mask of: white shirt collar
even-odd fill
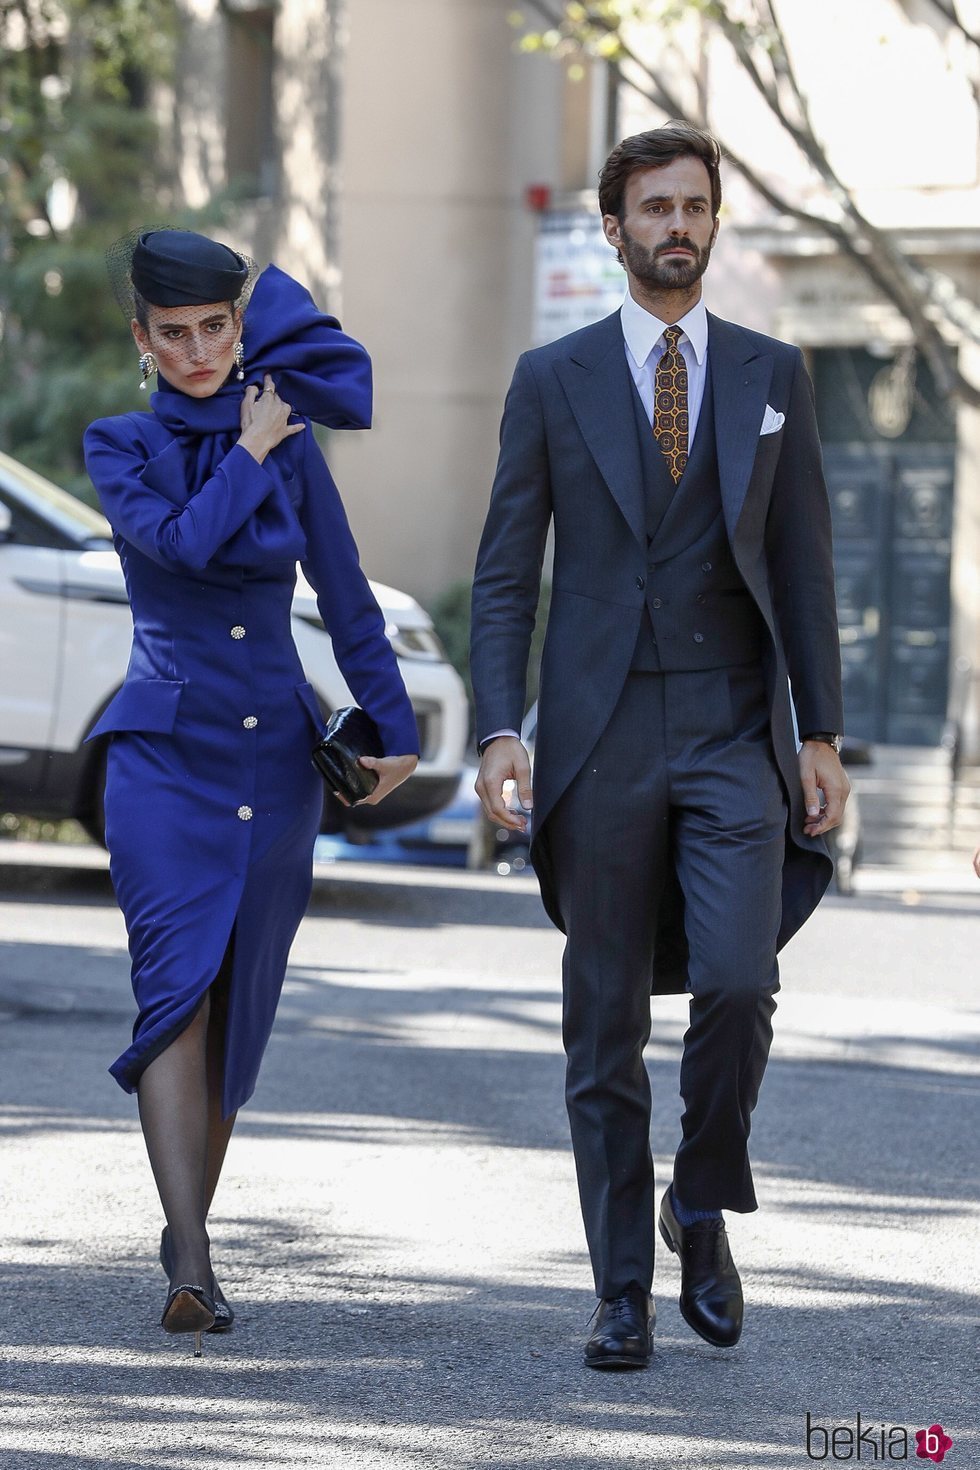
[[[628,291],[621,310],[622,327],[627,346],[637,367],[643,366],[668,325],[636,302]],[[695,306],[676,323],[693,348],[699,366],[703,365],[707,351],[708,339],[707,315],[703,298],[699,298]]]

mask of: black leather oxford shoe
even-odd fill
[[[737,1343],[741,1334],[743,1317],[743,1299],[740,1279],[731,1256],[724,1221],[720,1219],[700,1221],[685,1227],[678,1222],[672,1207],[671,1191],[668,1187],[661,1204],[659,1226],[664,1241],[679,1258],[681,1269],[680,1311],[688,1325],[708,1342],[717,1347],[731,1347]]]
[[[650,1294],[633,1284],[622,1295],[600,1301],[593,1318],[592,1331],[585,1345],[584,1361],[587,1366],[598,1369],[625,1369],[646,1367],[650,1360],[655,1319],[655,1310]]]

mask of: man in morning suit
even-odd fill
[[[778,950],[812,913],[832,875],[823,835],[839,823],[849,787],[838,756],[842,706],[830,521],[809,379],[799,350],[706,313],[700,286],[717,233],[721,192],[718,145],[707,133],[674,123],[627,139],[614,149],[600,174],[599,201],[605,235],[624,265],[629,289],[620,312],[520,358],[505,404],[498,465],[475,574],[471,664],[482,759],[477,789],[494,824],[523,827],[527,817],[507,810],[501,788],[513,778],[525,810],[532,804],[529,761],[517,733],[524,711],[527,660],[549,527],[555,529],[552,598],[541,672],[531,852],[548,914],[566,936],[563,972],[566,1096],[583,1217],[599,1300],[585,1347],[585,1363],[596,1368],[645,1367],[652,1351],[655,1202],[649,1135],[650,1087],[642,1053],[650,1032],[650,991],[689,991],[690,1015],[681,1064],[682,1138],[659,1213],[660,1234],[681,1261],[681,1313],[694,1330],[715,1346],[733,1346],[741,1333],[743,1302],[721,1212],[757,1209],[746,1144],[772,1037]]]

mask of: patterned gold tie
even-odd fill
[[[677,325],[666,327],[664,334],[666,347],[656,367],[653,432],[664,455],[675,485],[681,478],[688,460],[688,386],[687,369],[678,344],[681,330]]]

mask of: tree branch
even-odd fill
[[[771,0],[767,4],[783,66],[802,119],[802,125],[789,118],[775,89],[765,82],[746,44],[745,34],[720,1],[712,13],[757,90],[827,188],[844,217],[839,221],[802,209],[774,187],[743,157],[725,145],[725,156],[763,200],[779,213],[816,229],[830,239],[898,310],[910,326],[941,392],[980,407],[980,389],[962,375],[952,358],[944,339],[928,310],[939,306],[929,278],[921,266],[903,255],[888,237],[867,221],[846,185],[838,177],[812,128],[808,104],[792,67],[785,39]],[[571,26],[571,37],[587,52],[589,31],[616,35],[621,57],[611,64],[620,81],[666,114],[704,127],[657,73],[626,42],[617,23],[587,6],[585,20]],[[558,12],[543,0],[527,0],[553,30],[569,35],[569,24],[564,5]],[[955,325],[974,340],[980,340],[976,329],[962,313]],[[624,62],[637,69],[644,83],[624,69]]]
[[[960,35],[980,50],[980,35],[969,31],[959,18],[955,5],[954,0],[932,0],[932,4]],[[975,103],[980,110],[980,80],[975,76],[969,80]]]
[[[959,16],[954,0],[931,0],[932,4],[961,35],[980,50],[980,35],[969,30]]]
[[[961,391],[943,336],[926,310],[930,292],[922,290],[926,277],[917,262],[907,259],[888,236],[871,223],[861,211],[850,189],[842,182],[810,124],[808,103],[793,74],[793,84],[804,122],[800,127],[789,120],[774,89],[766,87],[749,52],[744,30],[733,21],[722,0],[716,11],[718,22],[738,58],[767,104],[808,162],[820,176],[853,228],[855,237],[867,247],[868,254],[852,255],[908,320],[941,390],[954,395]],[[784,34],[771,1],[769,7],[776,42],[791,67]],[[980,340],[975,328],[963,322],[957,323],[974,341]]]

